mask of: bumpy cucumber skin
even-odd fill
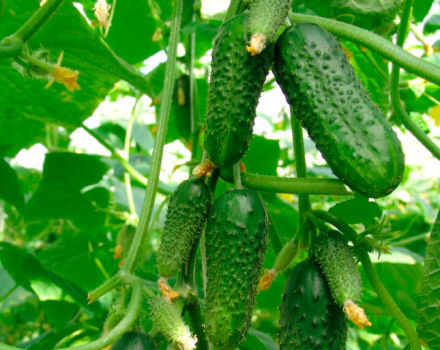
[[[246,50],[246,46],[249,39],[247,26],[248,18],[245,14],[233,18],[222,26],[215,40],[212,57],[212,69],[208,94],[208,101],[205,130],[205,148],[208,153],[210,160],[218,166],[230,166],[237,162],[246,152],[251,137],[256,109],[266,76],[273,59],[273,45],[266,48],[260,55],[252,56]]]
[[[115,342],[111,348],[111,350],[157,350],[157,347],[151,338],[148,334],[134,331],[129,331],[122,336],[117,342]]]
[[[315,242],[315,256],[328,282],[330,289],[335,300],[340,306],[344,306],[344,302],[348,300],[355,302],[359,301],[362,294],[362,282],[359,270],[353,252],[339,232],[335,231],[329,231],[319,235]]]
[[[345,350],[345,346],[347,335],[347,324],[345,316],[341,308],[335,304],[331,296],[326,282],[316,262],[312,260],[305,260],[294,268],[290,274],[284,291],[283,298],[280,308],[280,350],[306,350],[315,349],[338,350]]]
[[[352,189],[368,197],[378,198],[386,195],[393,191],[402,180],[404,168],[404,156],[400,142],[381,111],[375,104],[357,77],[338,41],[327,31],[313,24],[297,24],[287,29],[277,41],[275,53],[274,74],[295,114],[306,129],[334,173]]]
[[[211,203],[211,192],[208,186],[203,181],[197,180],[186,180],[180,184],[172,195],[168,207],[165,224],[157,259],[159,274],[163,277],[170,277],[175,273],[188,258],[191,248],[199,238],[203,229]]]
[[[208,337],[217,348],[222,350],[233,349],[240,343],[249,328],[257,291],[257,286],[265,252],[268,228],[268,220],[265,206],[257,192],[245,189],[240,189],[227,192],[220,196],[215,202],[208,218],[206,233],[207,283],[206,310],[205,314],[206,330]]]

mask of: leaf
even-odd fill
[[[41,306],[43,311],[47,318],[52,328],[59,329],[66,325],[73,317],[78,310],[78,306],[72,303],[62,300],[47,300],[43,301]]]
[[[371,202],[367,198],[360,196],[356,196],[355,198],[350,200],[339,203],[335,205],[329,209],[329,213],[330,213],[338,217],[344,221],[348,224],[355,224],[359,223],[364,225],[365,227],[369,227],[375,223],[375,218],[380,218],[382,214],[382,211],[377,203]]]
[[[88,191],[82,191],[87,186],[92,185],[99,181],[108,170],[108,166],[100,161],[99,157],[95,156],[61,152],[59,153],[47,153],[43,167],[43,177],[37,190],[33,195],[27,204],[25,218],[28,220],[42,220],[62,218],[71,219],[77,226],[90,228],[102,225],[107,215],[99,209],[106,206],[105,199],[103,204],[103,191],[109,192],[103,188],[97,193],[95,188]],[[107,204],[109,198],[107,193]]]
[[[275,176],[277,175],[276,171],[281,152],[278,140],[270,140],[260,136],[254,135],[251,140],[249,147],[243,159],[247,172],[263,175],[270,175]]]
[[[423,32],[424,35],[428,35],[434,33],[439,29],[440,29],[440,15],[438,14],[434,14],[426,21],[424,25]]]
[[[278,350],[279,346],[275,342],[270,335],[257,330],[258,329],[250,328],[243,343],[242,342],[238,348],[248,350]]]
[[[13,205],[21,212],[24,208],[24,198],[17,176],[15,172],[5,160],[0,159],[0,198]]]
[[[428,14],[434,2],[434,0],[416,0],[418,1],[414,1],[413,10],[413,15],[414,19],[418,22],[422,22],[424,19]]]
[[[434,350],[440,349],[440,212],[439,210],[427,247],[425,257],[425,261],[422,280],[422,286],[420,291],[418,309],[418,318],[417,329],[421,339],[422,339]]]
[[[47,51],[51,63],[56,62],[60,52],[64,50],[63,66],[79,71],[78,82],[82,89],[70,92],[61,84],[55,83],[50,88],[45,89],[48,79],[34,79],[22,76],[17,70],[13,68],[11,59],[4,59],[0,61],[0,115],[0,152],[7,155],[12,156],[22,147],[27,147],[40,140],[44,134],[44,121],[70,128],[79,126],[96,108],[105,97],[116,81],[127,77],[126,71],[122,68],[123,64],[99,37],[73,5],[69,2],[65,2],[41,29],[32,37],[28,43],[31,53],[42,49]],[[0,38],[13,33],[24,21],[28,19],[39,6],[39,2],[31,0],[8,1],[4,17],[0,24]]]
[[[4,269],[7,271],[17,284],[37,295],[41,301],[50,300],[57,300],[74,301],[83,306],[87,306],[87,295],[86,291],[59,276],[54,273],[43,268],[36,257],[13,245],[2,242],[0,245],[0,261]]]

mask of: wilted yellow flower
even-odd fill
[[[52,85],[54,81],[56,81],[63,84],[68,90],[72,92],[76,89],[81,89],[77,81],[79,72],[77,70],[73,70],[69,68],[63,67],[62,68],[61,64],[63,57],[63,51],[62,51],[55,66],[50,72],[51,78],[46,86],[47,89]]]
[[[108,25],[109,13],[111,6],[110,4],[107,4],[106,0],[97,0],[93,9],[95,10],[95,15],[101,25],[106,29]]]

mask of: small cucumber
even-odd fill
[[[315,349],[338,350],[345,350],[345,346],[347,335],[347,324],[346,319],[342,310],[339,306],[335,304],[322,274],[317,263],[311,258],[300,263],[291,271],[284,291],[283,298],[280,308],[280,350],[306,350]]]
[[[163,277],[170,277],[177,271],[188,258],[192,247],[199,239],[205,223],[211,203],[211,192],[209,188],[203,181],[197,180],[186,180],[180,184],[172,195],[168,207],[164,229],[157,258],[159,274]]]
[[[157,350],[157,346],[149,335],[145,333],[134,331],[129,331],[122,336],[117,342],[115,342],[111,348],[111,350]]]
[[[246,50],[246,46],[248,39],[248,15],[241,15],[233,18],[222,26],[215,40],[212,57],[212,68],[209,88],[205,130],[205,148],[211,161],[218,166],[231,166],[239,160],[245,153],[252,135],[253,124],[259,97],[263,88],[264,82],[273,58],[273,46],[269,47],[260,55],[252,57]]]
[[[400,142],[381,111],[375,104],[357,77],[338,41],[327,31],[313,24],[297,24],[287,29],[277,41],[274,68],[274,74],[296,116],[306,129],[334,173],[352,189],[368,197],[378,198],[390,194],[402,180],[404,168],[404,156]]]
[[[257,286],[265,251],[268,228],[268,220],[264,203],[256,192],[245,189],[227,191],[215,201],[207,222],[206,235],[207,287],[205,320],[207,334],[212,343],[219,349],[225,350],[234,349],[242,340],[249,329],[253,307],[255,303]]]

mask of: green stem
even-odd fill
[[[382,37],[369,31],[360,28],[355,26],[334,20],[312,15],[306,15],[292,12],[289,16],[292,22],[301,23],[314,23],[347,40],[355,42],[378,53],[403,68],[412,73],[436,84],[440,85],[440,67],[428,62],[409,53]]]
[[[14,286],[7,291],[4,295],[0,296],[0,304],[9,296],[19,287],[16,283]]]
[[[104,37],[107,37],[111,26],[112,24],[113,19],[116,6],[117,0],[113,0],[111,8],[111,11],[109,16],[108,23],[107,27],[105,28]]]
[[[231,0],[231,1],[224,19],[224,22],[228,21],[230,19],[236,15],[238,14],[241,4],[243,0]]]
[[[157,123],[158,129],[152,156],[152,165],[148,180],[148,184],[138,226],[125,263],[122,269],[130,272],[136,270],[136,263],[140,260],[148,235],[148,226],[153,208],[159,180],[159,173],[160,171],[168,121],[172,99],[175,72],[176,68],[177,48],[179,41],[179,34],[181,17],[183,4],[183,0],[177,0],[174,6],[169,45],[168,59],[166,64],[163,94],[164,98],[161,105]]]
[[[77,346],[57,349],[58,350],[100,350],[108,345],[113,343],[123,334],[132,327],[138,317],[140,310],[142,307],[142,299],[143,294],[142,289],[142,284],[140,280],[136,279],[132,282],[132,293],[130,301],[126,310],[126,313],[124,317],[117,326],[116,326],[105,335],[101,338],[97,340],[84,345]]]
[[[413,350],[421,350],[421,349],[417,334],[409,321],[400,309],[384,286],[375,272],[368,254],[365,250],[358,249],[359,257],[370,284],[372,285],[382,302],[390,313],[398,323],[405,333]],[[349,225],[342,221],[337,217],[327,212],[319,210],[316,210],[311,213],[318,218],[331,224],[344,234],[345,237],[356,244],[357,238],[357,233]]]
[[[273,248],[276,254],[278,254],[282,249],[283,245],[279,237],[279,235],[274,222],[270,214],[271,213],[268,213],[269,223],[269,238]]]
[[[352,195],[352,193],[341,181],[336,179],[316,178],[304,178],[304,179],[280,177],[254,174],[250,173],[241,173],[242,184],[246,187],[257,190],[278,193],[305,194],[330,195]],[[224,180],[233,183],[233,177],[225,171],[220,171],[220,175]]]
[[[391,100],[394,111],[403,124],[425,148],[429,150],[436,158],[440,160],[440,149],[417,125],[408,114],[402,104],[400,96],[399,83],[400,70],[399,66],[393,63],[391,77]],[[408,25],[410,25],[411,17],[411,11],[413,0],[406,0],[404,4],[404,9],[401,18],[401,22],[398,33],[396,43],[399,47],[403,46],[407,31]]]
[[[120,273],[116,273],[114,276],[107,280],[101,285],[92,291],[88,293],[88,303],[92,303],[108,292],[117,287],[124,282],[124,278],[123,277]]]
[[[127,125],[124,143],[124,151],[125,159],[129,165],[131,136],[134,123],[136,119],[137,113],[137,108],[139,104],[140,98],[138,97],[135,102],[129,119]],[[132,217],[137,218],[136,206],[135,205],[131,183],[130,175],[126,170],[124,173],[124,180],[127,198],[129,206],[130,214]]]
[[[421,346],[416,332],[410,322],[403,313],[393,299],[379,278],[373,267],[370,259],[368,253],[364,251],[360,251],[359,256],[366,275],[370,283],[373,287],[388,311],[394,318],[403,330],[407,337],[410,345],[413,350],[421,350]]]
[[[201,312],[199,299],[197,294],[193,289],[189,294],[186,300],[187,302],[185,309],[188,313],[191,328],[194,333],[197,337],[197,350],[208,350],[208,344],[206,339],[205,330],[203,324],[203,320]]]
[[[233,171],[234,185],[235,189],[241,189],[243,188],[241,178],[240,161],[239,161],[235,163],[233,167]]]
[[[113,158],[117,159],[128,173],[137,181],[144,186],[147,186],[149,180],[140,173],[122,156],[117,152],[115,148],[111,145],[102,137],[96,132],[83,124],[82,127],[84,130],[94,138],[103,146],[111,152]],[[158,192],[164,195],[169,195],[172,191],[168,189],[166,185],[162,183],[159,183]]]

